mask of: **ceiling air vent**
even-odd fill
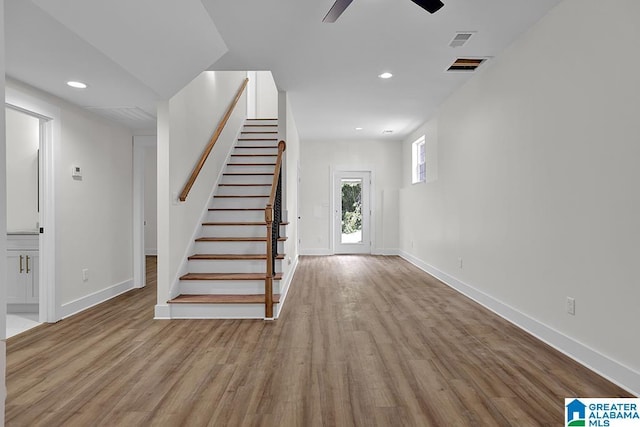
[[[451,47],[460,47],[464,45],[471,37],[473,34],[473,32],[460,32],[456,34],[456,35],[452,40],[449,45]]]
[[[446,71],[467,71],[472,72],[476,70],[487,58],[458,58]]]

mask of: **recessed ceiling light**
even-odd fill
[[[393,130],[383,130],[383,132],[381,133],[386,134],[392,134],[393,132]]]
[[[79,89],[83,89],[87,88],[87,84],[81,82],[75,81],[68,81],[67,84],[68,86]]]
[[[388,79],[392,77],[394,75],[388,72],[385,72],[381,74],[377,77],[384,79]]]
[[[364,129],[361,127],[356,127],[355,129],[356,131],[360,131]]]

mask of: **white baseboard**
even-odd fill
[[[298,265],[299,258],[297,255],[293,260],[291,267],[288,272],[287,276],[283,279],[281,283],[280,300],[277,311],[275,315],[276,318],[279,317],[280,313],[282,310],[293,278]]]
[[[372,255],[393,256],[397,256],[401,253],[399,249],[394,249],[384,248],[382,249],[376,249],[372,251]]]
[[[324,248],[316,248],[302,249],[301,247],[300,251],[300,255],[313,256],[326,256],[333,255],[333,253],[330,249]]]
[[[104,289],[67,303],[62,304],[60,312],[62,319],[78,313],[96,305],[106,301],[130,290],[134,289],[133,278]]]
[[[450,287],[467,296],[506,320],[527,332],[588,368],[637,396],[640,396],[640,373],[612,359],[517,310],[481,291],[436,268],[408,253],[400,250],[399,255],[406,260]]]
[[[148,248],[146,249],[145,250],[145,256],[157,256],[157,248]]]
[[[170,320],[171,318],[171,310],[169,305],[167,304],[158,304],[155,306],[155,310],[154,319],[159,320]]]

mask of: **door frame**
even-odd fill
[[[143,288],[146,284],[146,264],[145,241],[145,213],[144,209],[145,201],[145,149],[150,148],[157,147],[157,136],[134,136],[133,139],[133,270],[134,288]]]
[[[338,216],[337,211],[341,209],[341,199],[337,191],[336,179],[340,176],[351,173],[358,174],[368,173],[370,181],[369,186],[369,240],[370,244],[367,251],[357,252],[352,253],[370,254],[374,253],[375,241],[375,201],[374,196],[375,192],[374,187],[374,172],[373,168],[357,168],[338,166],[340,167],[331,167],[330,180],[331,195],[330,210],[330,249],[332,254],[341,253],[337,251],[339,243],[337,239]]]
[[[40,226],[42,231],[39,236],[39,322],[57,323],[60,304],[59,295],[56,284],[55,217],[55,162],[59,155],[61,136],[61,116],[59,108],[46,102],[26,94],[19,90],[9,87],[5,87],[5,105],[40,119],[40,160],[39,164],[40,202]]]

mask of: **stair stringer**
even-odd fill
[[[180,277],[188,273],[188,258],[193,252],[196,244],[195,240],[199,236],[203,226],[202,225],[206,218],[211,201],[226,169],[226,165],[230,160],[235,147],[247,120],[245,116],[233,139],[234,143],[230,145],[229,149],[222,167],[219,171],[215,181],[211,187],[210,193],[203,207],[198,221],[195,225],[189,244],[186,249],[179,268],[176,274],[172,280],[169,295],[171,300],[179,295],[180,285]],[[179,201],[177,203],[184,203]]]
[[[278,318],[284,306],[290,287],[292,281],[296,270],[298,265],[299,257],[296,255],[292,262],[291,266],[288,270],[286,276],[282,278],[281,282],[280,299],[279,303],[274,306],[274,318]]]

